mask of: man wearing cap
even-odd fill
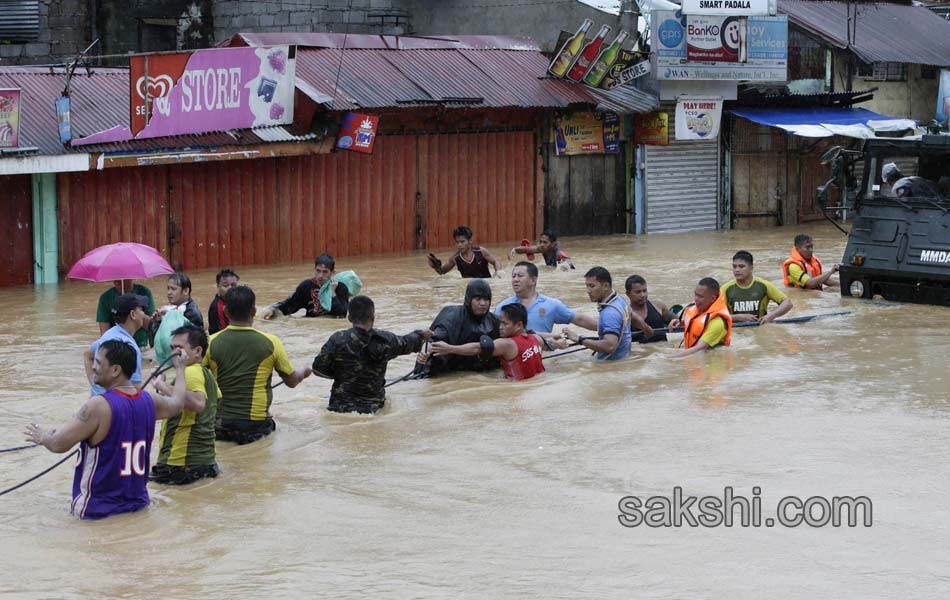
[[[113,281],[113,286],[101,294],[98,302],[96,319],[100,328],[100,334],[104,334],[108,329],[116,324],[113,318],[113,309],[116,299],[124,293],[130,293],[148,298],[148,305],[144,308],[147,316],[152,315],[156,309],[151,290],[146,286],[136,283],[130,279]],[[140,349],[148,347],[148,335],[146,329],[141,329],[133,334]]]
[[[901,172],[895,163],[891,162],[884,165],[882,169],[882,180],[891,186],[892,193],[898,198],[907,197],[923,197],[936,198],[941,196],[932,182],[922,177],[914,176],[905,177]]]
[[[100,345],[105,341],[116,340],[126,343],[135,349],[136,365],[135,370],[130,379],[133,385],[140,387],[142,382],[141,371],[142,355],[134,335],[138,330],[147,327],[149,319],[144,310],[149,306],[149,299],[140,295],[128,293],[117,297],[111,310],[111,318],[116,324],[104,332],[102,336],[91,345],[84,353],[84,359],[86,375],[91,387],[91,396],[101,395],[106,391],[93,380],[93,369],[95,357]]]

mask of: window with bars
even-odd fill
[[[39,30],[39,0],[0,0],[0,41],[13,42],[29,42],[34,41],[38,38]]]
[[[824,79],[826,71],[826,52],[824,47],[814,39],[802,32],[793,29],[789,31],[788,46],[788,81],[803,80]]]
[[[906,64],[897,62],[882,62],[866,63],[858,61],[857,75],[868,81],[906,81]]]

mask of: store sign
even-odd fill
[[[776,15],[776,0],[682,0],[682,13],[689,15],[720,15],[727,16]]]
[[[787,76],[787,62],[788,34],[787,17],[749,17],[736,20],[744,25],[734,26],[723,17],[712,17],[708,20],[692,19],[672,11],[653,11],[653,22],[658,24],[655,29],[653,44],[656,63],[656,77],[661,80],[722,80],[785,81]],[[733,45],[734,35],[740,39],[738,57],[733,61],[735,50]],[[687,32],[688,22],[696,22],[696,28],[690,37]],[[718,60],[694,60],[699,56],[714,57]],[[715,25],[721,22],[716,33]],[[691,36],[693,43],[687,43]]]
[[[676,109],[675,128],[675,134],[676,140],[711,140],[716,138],[719,132],[723,102],[722,98],[708,98],[684,96],[678,100]]]
[[[377,135],[379,117],[375,116],[357,113],[345,113],[342,127],[336,143],[337,148],[371,154]]]
[[[635,143],[649,145],[660,145],[665,146],[669,144],[668,112],[653,112],[635,115],[634,121],[635,133]]]
[[[718,62],[745,62],[746,28],[747,21],[738,17],[710,16],[698,16],[688,15],[686,29],[687,61]]]
[[[256,48],[245,47],[198,50],[193,52],[132,56],[130,62],[130,128],[118,127],[71,142],[74,146],[88,144],[220,131],[287,124],[293,122],[295,82],[295,46],[275,46]]]
[[[622,84],[628,83],[642,76],[647,74],[651,71],[650,62],[649,60],[644,60],[635,64],[620,72],[618,76],[619,83]]]
[[[0,89],[0,149],[19,147],[19,131],[20,105],[21,89]]]
[[[626,82],[621,80],[621,74],[629,68],[635,62],[641,59],[641,53],[625,50],[621,50],[617,60],[610,68],[598,87],[602,89],[610,89]]]
[[[945,69],[940,71],[939,87],[937,97],[938,101],[937,106],[936,118],[938,122],[946,128],[950,123],[950,70]]]
[[[582,112],[556,117],[553,124],[552,139],[555,144],[556,155],[607,154],[618,154],[620,150],[621,131],[619,118],[615,114],[607,113]]]

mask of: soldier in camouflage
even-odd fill
[[[390,332],[374,329],[375,309],[373,301],[367,296],[359,295],[352,298],[349,303],[348,317],[352,324],[352,328],[334,333],[324,345],[312,364],[314,374],[333,380],[328,410],[339,412],[373,413],[383,407],[385,400],[385,377],[388,361],[399,356],[419,351],[424,341],[428,341],[433,333],[428,330],[418,330],[404,336],[398,336]]]

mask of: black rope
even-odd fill
[[[80,452],[79,449],[75,449],[75,450],[59,461],[50,467],[30,478],[12,487],[6,489],[0,492],[0,496],[7,494],[28,484],[53,470]]]
[[[163,361],[155,371],[145,382],[142,386],[142,390],[157,376],[175,367],[173,365],[163,368],[172,358],[172,355]],[[28,445],[24,445],[12,447],[10,448],[0,449],[0,453],[4,453],[37,447],[39,444],[30,444]]]
[[[38,446],[38,444],[31,444],[27,445],[22,445],[4,449],[0,449],[0,453],[11,452],[24,449],[32,448]]]

